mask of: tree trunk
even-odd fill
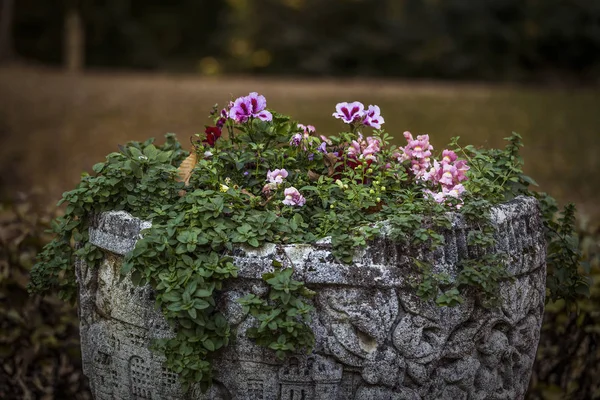
[[[68,8],[65,18],[64,35],[64,59],[65,67],[68,72],[76,72],[81,71],[84,65],[85,47],[84,30],[82,20],[80,14],[76,8]]]
[[[0,62],[5,62],[11,59],[13,55],[12,28],[13,20],[14,0],[0,0]]]

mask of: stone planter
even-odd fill
[[[314,245],[267,245],[258,250],[238,249],[234,255],[240,270],[239,277],[229,282],[219,301],[219,306],[231,323],[235,338],[216,360],[216,382],[207,395],[194,391],[188,397],[198,399],[258,399],[271,400],[323,399],[522,399],[527,389],[536,352],[544,307],[546,266],[543,228],[536,199],[522,197],[493,209],[493,216],[497,234],[497,250],[509,254],[509,269],[517,279],[501,283],[502,303],[495,309],[485,309],[471,296],[458,308],[441,308],[417,298],[410,283],[416,273],[404,249],[382,237],[357,254],[353,266],[335,263],[326,239]],[[96,399],[183,399],[175,376],[162,367],[162,356],[147,349],[153,338],[170,336],[171,332],[160,312],[154,309],[153,290],[149,287],[134,287],[127,277],[121,280],[118,274],[123,255],[132,249],[142,229],[151,225],[124,212],[112,212],[98,215],[90,229],[90,241],[107,252],[100,268],[92,270],[82,263],[77,264],[80,299],[81,336],[84,372],[90,379],[92,391]],[[255,345],[245,337],[245,331],[254,321],[244,316],[235,300],[249,292],[264,293],[266,288],[260,279],[262,273],[270,271],[272,258],[294,265],[296,277],[318,292],[313,302],[316,309],[312,326],[316,339],[314,353],[278,361],[270,351]],[[477,255],[481,250],[466,245],[466,237],[469,227],[457,216],[450,231],[445,232],[446,246],[434,253],[423,249],[423,256],[433,261],[436,269],[456,277],[457,261]]]

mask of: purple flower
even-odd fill
[[[309,161],[313,161],[314,159],[314,153],[309,153],[307,157]]]
[[[283,199],[283,204],[293,206],[302,206],[304,205],[306,201],[305,199],[296,188],[292,187],[285,189],[284,193],[285,197],[284,201]]]
[[[326,146],[327,144],[326,142],[322,142],[320,146],[316,150],[324,154],[327,154]]]
[[[244,176],[248,176],[249,175],[249,171],[245,171],[243,174]]]
[[[222,129],[226,122],[226,118],[221,117],[221,118],[218,119],[216,125],[217,128]]]
[[[375,105],[369,105],[364,117],[363,122],[364,125],[372,127],[376,129],[380,129],[382,124],[384,123],[384,119],[380,114],[380,108]]]
[[[288,177],[288,172],[284,169],[275,169],[274,171],[270,171],[270,169],[267,173],[267,180],[271,183],[273,183],[277,185],[282,183],[284,179]]]
[[[251,117],[259,118],[264,121],[272,121],[272,114],[268,111],[265,110],[266,106],[266,100],[264,96],[260,95],[256,92],[251,92],[248,96],[240,97],[235,100],[229,112],[229,117],[239,123],[244,123]]]
[[[290,145],[293,146],[298,147],[300,144],[302,140],[302,135],[298,133],[298,134],[293,135],[293,136],[290,141]]]
[[[364,116],[364,105],[361,103],[356,101],[351,103],[343,102],[336,105],[336,112],[332,114],[335,118],[340,119],[349,124],[361,120]]]

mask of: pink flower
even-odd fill
[[[235,100],[229,111],[229,117],[239,123],[244,123],[251,117],[259,118],[264,121],[272,121],[272,114],[268,111],[265,110],[266,106],[266,101],[265,97],[255,92],[251,92],[248,96],[240,97]]]
[[[411,157],[424,159],[425,158],[429,158],[431,155],[431,151],[434,147],[429,144],[429,139],[428,135],[419,135],[416,140],[410,140],[407,147],[410,151]]]
[[[380,151],[380,142],[378,138],[370,137],[366,137],[367,143],[367,147],[363,151],[363,155],[372,154],[376,153]]]
[[[384,123],[384,119],[380,114],[380,108],[375,105],[369,105],[364,117],[363,122],[364,125],[372,127],[376,129],[380,129],[382,124]]]
[[[304,205],[306,201],[305,199],[296,188],[292,187],[285,189],[284,192],[285,199],[283,200],[283,204],[293,206],[302,206]]]
[[[354,158],[358,158],[358,157],[361,153],[361,146],[358,141],[354,140],[353,140],[348,148],[348,156]]]
[[[372,137],[367,137],[366,140],[367,141],[363,140],[363,136],[359,133],[358,140],[353,140],[348,148],[348,156],[352,158],[362,158],[372,160],[372,161],[376,160],[375,154],[380,151],[380,144],[379,139]]]
[[[442,151],[442,163],[452,163],[457,160],[457,156],[454,151],[446,149]]]
[[[275,169],[274,171],[270,171],[270,169],[267,173],[267,179],[270,183],[281,184],[286,177],[287,179],[288,173],[285,169]]]
[[[430,190],[426,189],[427,190],[424,190],[425,195],[432,198],[432,199],[438,203],[442,203],[444,200],[445,196],[443,192],[441,192],[435,193]]]
[[[400,147],[401,153],[394,153],[400,163],[411,159],[411,170],[417,178],[428,180],[430,176],[430,172],[427,171],[431,166],[430,162],[431,152],[433,150],[433,146],[429,142],[429,135],[419,135],[415,140],[410,132],[407,131],[402,134],[406,139],[408,143],[404,148]]]
[[[331,115],[338,119],[342,119],[346,123],[350,124],[360,120],[364,117],[364,105],[361,103],[356,101],[351,103],[343,102],[336,105],[336,112]]]
[[[310,136],[310,134],[315,132],[316,130],[314,126],[310,125],[304,126],[306,125],[300,124],[298,124],[297,127],[301,129],[303,131],[304,137],[306,137]]]
[[[438,169],[437,180],[440,184],[448,186],[453,186],[455,180],[458,176],[458,172],[457,168],[452,165],[448,164],[441,164],[441,168]]]
[[[441,192],[435,193],[428,189],[424,190],[425,195],[432,198],[435,201],[439,203],[443,203],[449,196],[456,199],[460,199],[461,195],[465,192],[465,187],[461,184],[457,184],[451,188],[443,187]],[[462,206],[462,200],[461,203],[457,204],[455,208],[460,209]]]
[[[461,194],[465,192],[465,188],[462,184],[458,184],[451,188],[449,188],[443,187],[442,190],[445,195],[451,197],[456,198],[460,198]]]
[[[320,135],[321,140],[326,143],[328,144],[326,145],[332,145],[332,141],[325,136],[324,135]]]
[[[470,168],[465,160],[457,160],[454,165],[458,171],[457,175],[457,179],[459,183],[460,182],[468,179],[466,175],[466,173]]]
[[[435,184],[440,184],[447,188],[451,188],[463,181],[467,180],[466,172],[469,168],[465,160],[456,160],[453,164],[445,162],[440,163],[434,160],[434,166],[427,172],[426,179],[431,181]]]

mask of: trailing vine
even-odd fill
[[[166,367],[179,374],[185,389],[194,382],[206,390],[212,381],[212,358],[230,342],[231,328],[215,303],[227,280],[237,277],[238,270],[230,255],[235,246],[259,247],[265,243],[310,243],[331,236],[335,258],[351,264],[356,248],[363,246],[379,234],[383,220],[389,224],[391,238],[413,249],[433,249],[444,244],[443,230],[450,228],[452,212],[460,212],[474,229],[469,233],[468,244],[486,249],[496,246],[489,212],[492,206],[522,194],[539,197],[549,240],[549,297],[571,299],[586,292],[589,282],[579,269],[580,258],[573,233],[573,206],[567,206],[561,219],[555,221],[556,204],[549,196],[530,191],[529,186],[536,183],[523,174],[519,152],[521,137],[513,133],[505,150],[486,150],[459,145],[457,137],[441,155],[441,163],[430,164],[431,148],[425,135],[414,138],[406,131],[407,146],[402,149],[390,143],[392,137],[379,127],[383,120],[372,105],[354,120],[340,111],[339,117],[348,123],[349,130],[328,138],[316,135],[314,127],[297,124],[288,117],[266,110],[264,98],[253,93],[212,115],[216,124],[194,138],[191,155],[184,151],[174,135],[167,135],[164,145],[156,146],[153,141],[131,142],[93,168],[95,175],[84,175],[77,188],[64,194],[65,214],[54,222],[52,229],[57,237],[43,249],[31,274],[30,290],[38,293],[57,289],[63,299],[74,301],[77,294],[73,267],[77,258],[96,268],[104,253],[89,242],[88,231],[91,216],[108,210],[124,210],[153,223],[123,262],[121,274],[128,274],[135,285],[151,285],[156,292],[156,302],[174,331],[173,337],[156,341],[155,348],[166,355]],[[311,351],[315,338],[309,327],[312,291],[293,278],[293,266],[285,268],[279,260],[273,260],[274,272],[262,276],[269,293],[265,296],[250,294],[238,300],[245,311],[255,318],[256,324],[246,334],[258,344],[274,351],[279,358],[298,351]],[[415,283],[418,295],[445,307],[462,303],[465,291],[476,292],[484,303],[491,305],[498,299],[499,283],[509,278],[503,253],[487,252],[480,259],[462,261],[456,280],[436,272],[420,254],[414,253],[414,267],[422,272]],[[375,127],[372,135],[364,139],[360,132]],[[227,131],[229,137],[221,138],[222,131]]]

